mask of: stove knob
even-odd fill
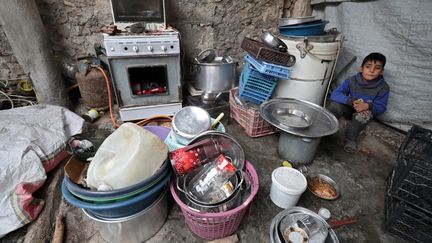
[[[153,51],[153,47],[151,46],[149,46],[147,47],[148,51],[152,52]]]
[[[134,46],[132,47],[133,51],[138,52],[139,50],[140,49],[136,46]]]
[[[162,52],[163,51],[167,51],[167,47],[163,45],[161,47]]]
[[[111,51],[115,51],[115,48],[113,47],[110,48]]]

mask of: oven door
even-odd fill
[[[149,56],[145,57],[109,58],[109,64],[114,86],[116,90],[116,96],[119,106],[124,107],[143,106],[163,104],[181,102],[182,98],[181,92],[180,61],[179,55],[173,55],[171,56]]]

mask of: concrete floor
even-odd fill
[[[394,166],[398,148],[405,135],[374,121],[362,136],[360,151],[353,155],[345,153],[342,148],[343,140],[343,133],[345,122],[341,122],[341,130],[336,134],[322,139],[314,161],[307,167],[310,171],[324,173],[337,181],[342,191],[341,197],[334,201],[328,201],[317,198],[307,191],[301,197],[298,205],[316,211],[323,206],[331,211],[333,219],[342,219],[355,216],[357,224],[343,226],[335,230],[337,235],[341,242],[404,242],[383,232],[385,179]],[[271,172],[280,165],[283,159],[277,154],[278,134],[255,138],[248,137],[234,120],[230,119],[226,126],[227,132],[235,136],[244,148],[247,159],[255,166],[260,180],[258,193],[253,203],[252,209],[245,217],[237,232],[240,242],[269,242],[269,229],[272,218],[282,210],[273,204],[269,197],[271,182]],[[49,175],[53,183],[45,188],[47,205],[42,213],[36,221],[0,239],[1,242],[50,242],[53,232],[53,220],[58,211],[63,213],[66,227],[64,242],[105,242],[92,221],[83,214],[80,209],[71,206],[63,200],[59,191],[59,184],[63,175],[62,167]],[[161,242],[201,242],[205,241],[192,233],[185,224],[183,215],[177,205],[172,205],[167,221],[156,235],[148,241],[152,243]]]

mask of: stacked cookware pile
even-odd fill
[[[92,219],[98,227],[102,237],[109,242],[142,242],[153,236],[164,225],[168,212],[167,196],[168,197],[167,187],[172,173],[168,158],[168,148],[163,142],[169,131],[157,129],[147,129],[131,123],[125,123],[107,138],[96,152],[87,172],[80,172],[88,175],[83,179],[77,182],[76,177],[70,176],[69,168],[87,168],[87,162],[79,160],[74,157],[69,161],[65,168],[66,172],[61,188],[64,198],[72,205],[82,209],[85,215]],[[127,156],[120,156],[120,163],[116,163],[116,168],[112,169],[110,162],[121,152],[115,151],[116,147],[111,147],[113,140],[119,140],[118,134],[127,134],[129,140],[141,145],[145,144],[157,146],[159,155],[151,157],[157,161],[150,161],[129,151]],[[129,185],[117,186],[116,178],[121,180],[130,177],[132,173],[127,173],[134,165],[127,159],[135,156],[136,164],[141,164],[143,170],[152,171],[145,176],[141,176],[137,173],[137,180],[130,179]],[[104,183],[97,187],[88,187],[91,170],[97,168],[94,172]],[[140,138],[149,140],[144,142],[138,139],[143,131],[147,135]],[[104,159],[98,164],[93,164],[101,155]],[[118,175],[107,179],[110,173],[117,173]],[[113,149],[112,154],[108,154],[106,147]],[[126,146],[132,147],[126,140],[122,140]],[[130,168],[123,167],[128,161]],[[101,172],[108,167],[107,174]],[[138,145],[136,151],[143,150]],[[133,167],[134,173],[140,169]],[[128,174],[128,176],[121,176],[121,174]]]
[[[173,128],[171,132],[177,141],[181,140],[188,145],[172,150],[169,154],[170,160],[176,176],[171,182],[170,189],[172,196],[181,209],[185,218],[186,223],[191,230],[199,236],[206,239],[215,239],[230,235],[236,231],[240,224],[245,212],[256,194],[258,189],[258,178],[255,170],[251,164],[245,160],[245,155],[243,149],[236,139],[227,133],[211,129],[209,116],[204,114],[202,108],[194,107],[186,107],[173,118]],[[188,125],[181,123],[188,121],[196,125],[193,131],[187,131]],[[183,118],[179,123],[176,118],[181,112]],[[195,132],[199,134],[187,135]]]
[[[239,205],[243,191],[247,189],[244,175],[242,171],[245,163],[244,153],[240,145],[230,134],[213,131],[209,131],[201,134],[194,138],[188,146],[171,152],[170,157],[172,165],[177,176],[176,181],[176,187],[179,192],[180,196],[188,206],[200,212],[224,212]]]
[[[306,242],[323,243],[340,243],[336,235],[324,218],[310,210],[302,207],[292,207],[282,211],[273,218],[270,228],[270,243],[284,243],[288,242],[293,243],[302,243]]]

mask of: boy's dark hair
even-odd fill
[[[386,63],[386,58],[383,54],[375,52],[373,53],[371,53],[365,57],[361,65],[363,67],[366,62],[371,61],[378,61],[382,63],[382,65],[383,69]]]

